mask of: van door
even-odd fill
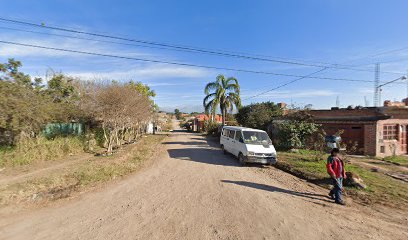
[[[243,136],[241,131],[236,131],[235,138],[235,144],[236,154],[235,154],[237,157],[240,152],[244,154],[246,154],[245,147],[245,143],[239,141],[242,140],[243,140]]]
[[[224,128],[222,133],[221,135],[221,139],[220,143],[223,145],[225,150],[228,151],[228,142],[229,130]]]
[[[235,145],[235,138],[234,140],[235,134],[235,130],[229,130],[228,141],[227,140],[228,145],[228,149],[227,151],[233,154],[234,156],[235,154],[235,150],[236,152],[235,148],[234,143]]]

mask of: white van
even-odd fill
[[[265,131],[254,129],[241,127],[229,126],[224,126],[221,135],[220,141],[221,147],[225,154],[230,153],[237,157],[240,163],[244,164],[248,162],[255,163],[268,164],[272,164],[276,163],[277,159],[276,151],[273,145],[271,140]]]

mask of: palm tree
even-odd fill
[[[221,74],[217,76],[216,81],[207,84],[204,90],[206,96],[203,101],[203,105],[207,114],[211,113],[214,117],[217,107],[220,108],[222,116],[222,124],[225,125],[225,117],[228,110],[233,111],[234,107],[238,108],[241,106],[240,91],[240,87],[236,78],[230,77],[226,79],[224,75]]]

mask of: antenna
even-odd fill
[[[380,64],[378,63],[376,63],[375,67],[375,71],[374,88],[374,106],[378,107],[380,103],[378,102],[380,101],[379,96],[380,92],[379,85],[379,81],[380,75],[379,77],[380,71]]]

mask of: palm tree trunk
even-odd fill
[[[225,109],[225,107],[219,107],[221,108],[222,118],[222,126],[226,125],[225,124],[226,107]]]

